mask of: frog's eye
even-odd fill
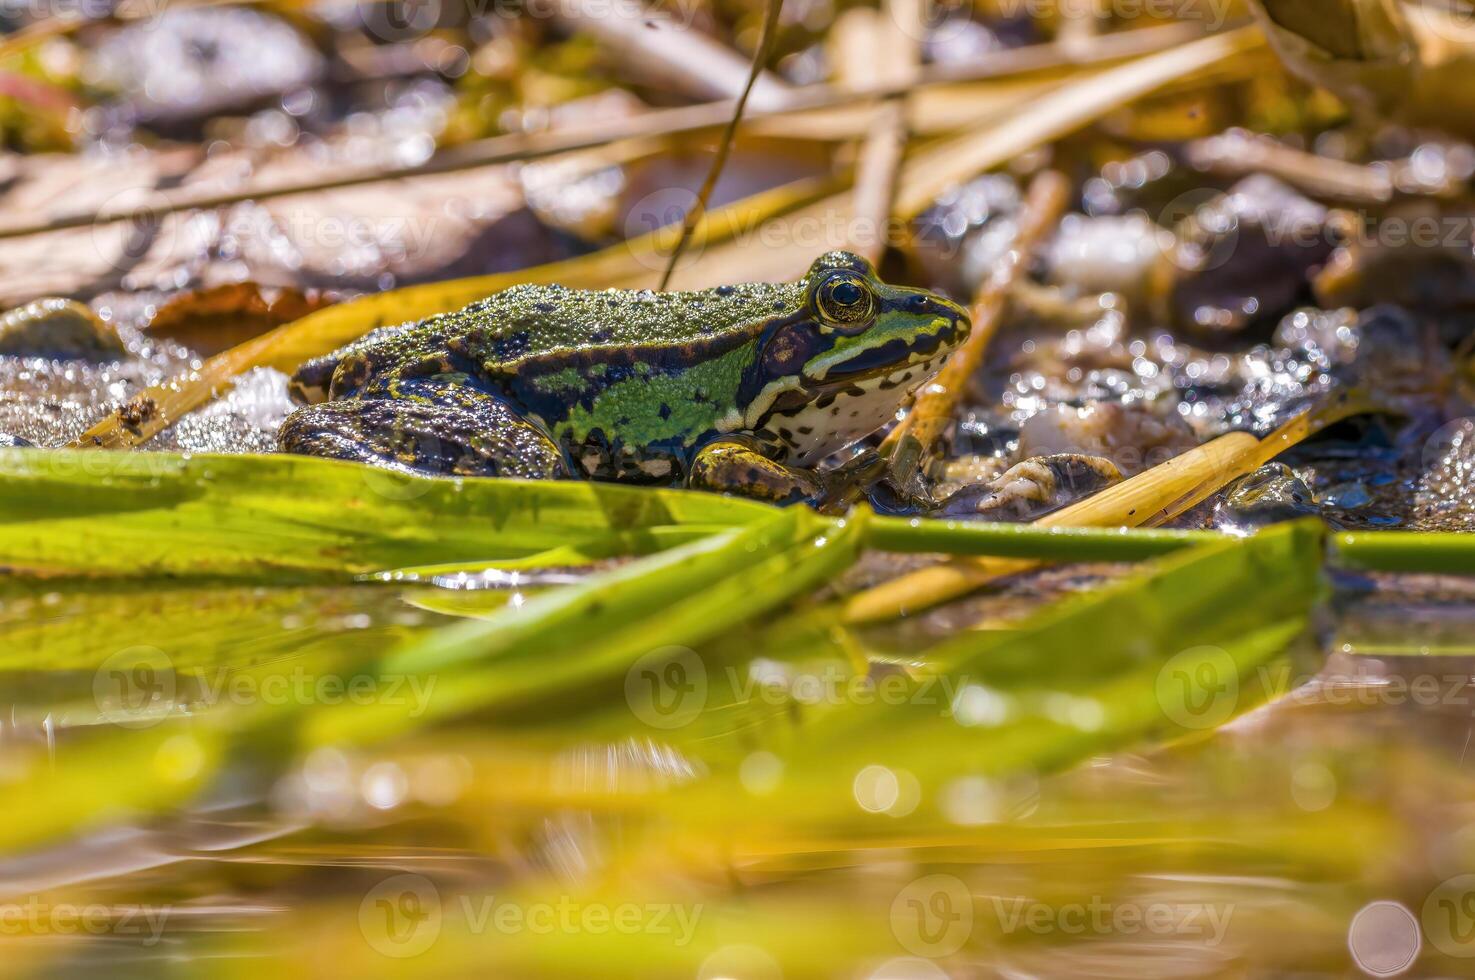
[[[822,319],[831,326],[843,330],[848,329],[863,328],[873,316],[875,309],[875,294],[864,279],[849,273],[839,273],[824,280],[817,288],[815,294],[815,308]]]

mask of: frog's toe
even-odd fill
[[[567,477],[567,466],[563,455],[545,435],[500,403],[490,398],[467,405],[456,406],[374,399],[327,402],[298,409],[289,415],[278,432],[279,448],[287,452],[362,462],[422,473],[548,479]]]
[[[992,521],[1015,522],[1032,521],[1121,481],[1122,475],[1114,463],[1102,457],[1073,453],[1059,453],[1027,459],[1013,466],[991,482],[962,488],[945,499],[938,509],[943,516],[978,517]]]

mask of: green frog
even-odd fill
[[[798,282],[741,284],[696,291],[575,290],[556,285],[518,285],[454,312],[372,332],[353,344],[302,365],[291,380],[294,399],[305,404],[284,421],[278,437],[283,450],[429,473],[530,478],[581,478],[673,484],[740,493],[776,502],[819,501],[833,490],[834,478],[817,476],[811,467],[883,426],[912,391],[931,378],[971,329],[965,309],[928,291],[885,284],[867,259],[836,250],[819,257]]]

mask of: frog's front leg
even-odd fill
[[[565,455],[549,437],[503,400],[464,384],[428,379],[397,383],[393,392],[308,405],[290,413],[278,432],[279,445],[284,451],[367,463],[399,469],[466,476],[490,476],[556,479],[570,476]]]
[[[695,453],[688,468],[687,485],[693,488],[716,492],[729,492],[779,504],[820,501],[825,487],[814,474],[779,463],[770,457],[756,441],[745,437],[733,436],[708,443]]]

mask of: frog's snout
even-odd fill
[[[929,316],[935,319],[932,331],[937,337],[940,346],[950,349],[962,343],[970,333],[972,325],[969,311],[959,304],[931,293],[917,292],[907,299],[908,311],[919,316]]]

